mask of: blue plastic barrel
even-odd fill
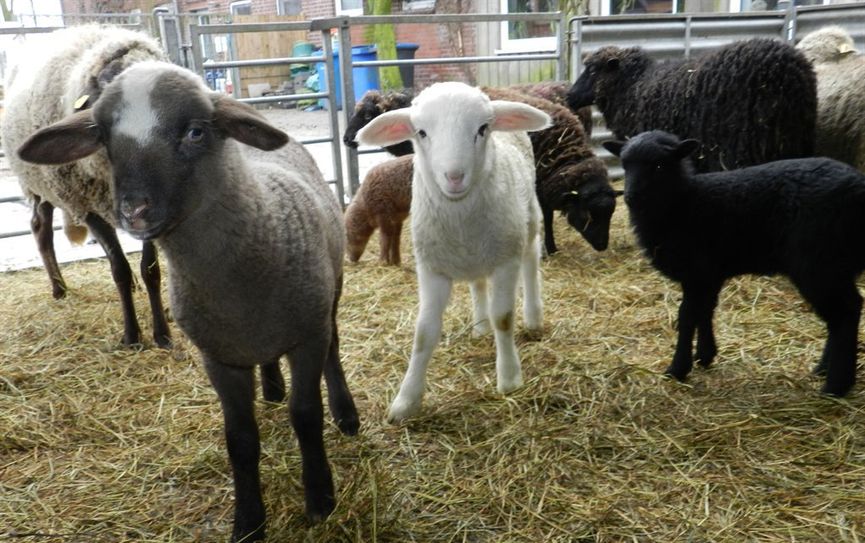
[[[355,102],[359,100],[368,90],[380,89],[378,68],[374,67],[361,67],[352,69]],[[367,45],[352,46],[352,62],[377,60],[377,52],[375,46]],[[335,96],[338,108],[342,108],[341,85],[341,76],[339,64],[339,51],[334,49],[334,62],[336,90]],[[319,62],[316,67],[322,91],[327,90],[327,78],[324,62]],[[320,99],[319,104],[323,107],[327,108],[327,99]],[[319,50],[316,55],[324,55]]]

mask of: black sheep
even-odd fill
[[[681,140],[661,130],[639,134],[628,142],[606,142],[605,147],[621,158],[625,171],[625,199],[637,240],[656,269],[682,285],[683,298],[679,308],[678,340],[673,360],[665,372],[682,381],[692,369],[692,339],[697,330],[696,360],[707,368],[717,352],[711,321],[721,287],[727,279],[741,274],[786,275],[828,326],[828,339],[815,372],[827,375],[823,392],[843,397],[855,383],[857,336],[862,299],[854,282],[865,267],[865,176],[849,165],[827,158],[788,159],[726,172],[695,174],[690,156],[700,145],[694,139]]]
[[[536,194],[543,213],[545,236],[545,248],[548,255],[557,252],[553,230],[554,210],[560,210],[574,229],[581,233],[594,249],[601,251],[608,247],[610,222],[615,209],[615,192],[610,184],[604,163],[594,155],[589,139],[583,131],[581,121],[565,107],[544,99],[527,95],[515,90],[489,87],[481,87],[483,91],[493,100],[519,101],[540,109],[551,116],[553,123],[549,128],[528,133],[533,149],[536,168]]]
[[[811,156],[814,150],[817,102],[816,81],[813,69],[802,53],[791,46],[771,39],[762,38],[735,42],[691,60],[656,62],[641,48],[604,47],[592,54],[585,62],[585,69],[568,93],[568,106],[573,110],[595,103],[604,116],[607,125],[618,139],[625,139],[644,131],[658,129],[701,140],[702,144],[695,158],[697,172],[735,169],[780,159]]]

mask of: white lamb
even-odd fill
[[[419,285],[420,307],[409,367],[398,394],[390,408],[388,420],[395,423],[416,414],[421,406],[427,366],[441,333],[443,312],[448,302],[454,280],[469,280],[474,306],[474,333],[482,334],[490,331],[490,314],[494,325],[497,354],[497,390],[505,394],[523,385],[520,360],[514,341],[514,310],[517,282],[522,271],[524,296],[524,324],[529,331],[542,329],[542,308],[539,273],[541,212],[535,196],[535,170],[531,144],[525,131],[543,129],[551,123],[548,114],[521,103],[489,100],[481,91],[461,83],[438,83],[419,93],[410,107],[381,114],[358,133],[359,140],[367,145],[387,146],[411,139],[415,150],[411,211],[412,234]],[[492,296],[488,304],[486,280],[492,280]]]

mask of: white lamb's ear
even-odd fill
[[[409,110],[405,108],[384,113],[374,119],[357,133],[356,140],[363,144],[384,147],[400,143],[409,139],[414,135],[415,129],[410,120]]]
[[[552,123],[551,119],[548,114],[532,106],[516,102],[496,100],[490,102],[493,108],[494,118],[490,127],[492,130],[503,131],[533,131],[548,128]]]

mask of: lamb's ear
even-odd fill
[[[22,160],[38,164],[57,165],[75,161],[88,156],[100,149],[103,145],[99,129],[92,117],[92,109],[75,113],[60,121],[34,133],[18,148],[17,153]]]
[[[622,150],[626,143],[626,142],[614,140],[609,140],[602,143],[603,147],[615,156],[619,157]]]
[[[283,146],[289,141],[288,134],[274,127],[252,107],[227,96],[214,94],[212,98],[214,109],[213,117],[215,126],[224,134],[245,144],[267,151],[274,150]]]
[[[358,132],[355,139],[362,144],[384,147],[400,143],[409,139],[414,135],[415,129],[411,122],[409,110],[404,108],[384,113],[374,119]]]
[[[494,118],[490,126],[490,130],[503,131],[534,131],[544,129],[551,126],[552,122],[550,116],[544,112],[532,106],[516,102],[496,100],[490,101],[493,109]]]
[[[611,70],[610,71],[618,69],[620,64],[620,59],[618,58],[611,58],[607,61],[606,66],[607,70]]]
[[[676,148],[675,155],[678,158],[684,158],[688,156],[700,147],[700,141],[693,139],[687,139],[682,141],[678,144]]]

